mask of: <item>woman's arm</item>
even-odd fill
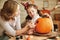
[[[21,34],[26,32],[30,27],[27,25],[25,27],[21,29],[16,31],[17,36],[18,35],[22,35]]]
[[[11,36],[15,36],[16,35],[16,31],[10,26],[8,22],[4,21],[0,18],[0,23],[4,30],[10,34]]]
[[[0,23],[4,30],[8,33],[10,34],[8,35],[14,36],[19,35],[25,32],[30,28],[28,24],[29,24],[31,23],[27,23],[27,25],[23,28],[18,30],[14,30],[9,24],[7,21],[3,21],[0,17]]]

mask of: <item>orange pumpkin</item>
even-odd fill
[[[27,40],[31,40],[29,35],[27,39]]]
[[[38,18],[36,23],[36,27],[35,28],[36,32],[41,33],[47,33],[51,32],[52,28],[52,23],[51,19],[47,18]]]

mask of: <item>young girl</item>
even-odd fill
[[[28,34],[33,34],[33,31],[35,27],[36,20],[39,18],[42,18],[39,16],[39,12],[38,9],[36,5],[32,4],[24,3],[26,4],[22,3],[24,5],[25,9],[27,12],[28,16],[26,18],[26,22],[30,22],[32,24],[29,24],[31,28],[28,32]],[[22,25],[24,24],[26,23],[22,23]],[[31,26],[32,25],[34,26]]]
[[[20,7],[18,3],[15,1],[11,1],[13,0],[9,1],[11,0],[7,1],[4,3],[4,5],[2,9],[1,8],[0,17],[0,25],[2,26],[0,26],[3,30],[2,34],[3,32],[9,35],[10,36],[16,36],[20,35],[29,29],[28,25],[27,25],[23,28],[21,30],[20,19],[20,12],[19,7]],[[0,40],[7,40],[9,39],[4,39],[5,35],[2,35],[0,38]]]

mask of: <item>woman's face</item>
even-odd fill
[[[15,14],[14,12],[12,16],[16,17],[16,16],[20,15],[20,8],[18,4]]]
[[[35,14],[36,16],[37,12],[37,9],[32,6],[33,7],[29,7],[27,10],[29,16],[33,18]]]

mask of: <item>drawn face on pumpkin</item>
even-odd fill
[[[28,8],[27,11],[29,16],[33,18],[37,13],[37,9],[32,6]]]

